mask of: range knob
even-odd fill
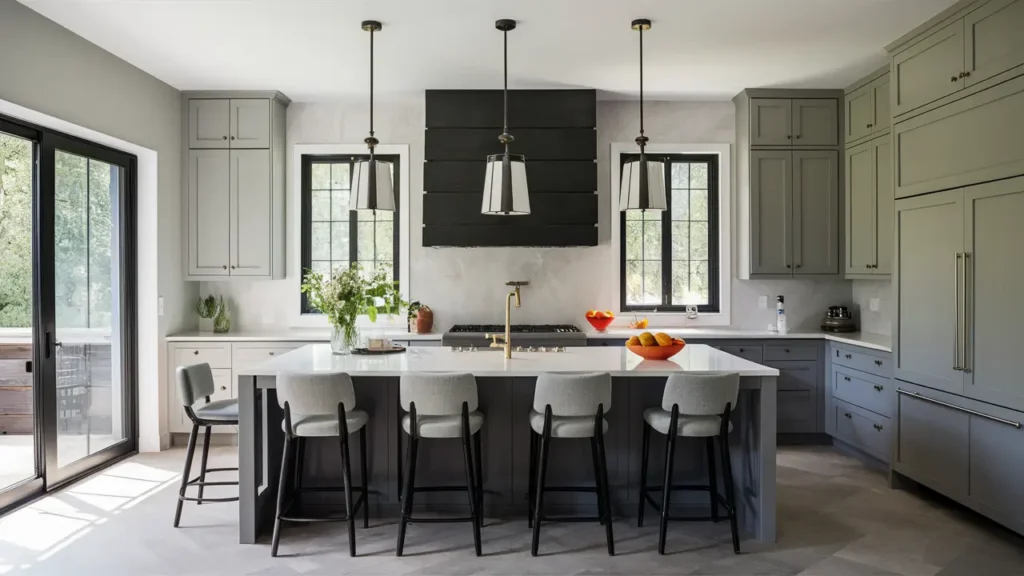
[[[453,346],[451,347],[451,351],[456,352],[461,352],[462,350],[462,348],[461,347]]]
[[[523,347],[521,346],[516,346],[515,350],[516,352],[520,352],[524,351]]]
[[[534,352],[537,350],[532,346],[531,346],[527,348],[528,353],[529,352]]]
[[[540,352],[547,352],[547,348],[542,346],[537,350]]]
[[[561,353],[566,351],[565,348],[566,347],[557,347],[556,352],[557,352]]]

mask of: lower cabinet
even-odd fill
[[[889,461],[890,441],[889,419],[836,398],[833,405],[835,424],[835,437],[849,444],[857,447],[880,460]]]
[[[819,405],[820,399],[819,388],[818,365],[817,361],[770,361],[762,363],[766,366],[778,369],[780,373],[777,382],[777,433],[784,434],[815,433],[819,431]]]
[[[891,460],[894,422],[890,419],[895,412],[895,402],[890,353],[843,344],[831,343],[827,356],[825,404],[826,408],[825,423],[827,433],[840,443],[854,448],[878,461],[888,464]]]

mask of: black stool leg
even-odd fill
[[[186,454],[186,458],[179,492],[179,497],[176,508],[173,525],[176,529],[179,525],[183,503],[182,499],[185,495],[194,454],[198,431],[198,425],[194,423],[189,438]]]
[[[484,526],[484,512],[483,499],[484,495],[483,490],[482,465],[482,451],[481,447],[482,441],[482,429],[473,436],[473,446],[476,483],[477,507],[480,526]]]
[[[480,528],[480,520],[478,506],[478,497],[476,493],[476,482],[471,447],[471,433],[468,414],[468,404],[464,402],[462,412],[462,441],[470,509],[475,551],[477,557],[482,555]]]
[[[659,535],[658,553],[664,556],[667,530],[669,518],[671,488],[672,484],[675,445],[677,433],[678,413],[678,406],[673,406],[668,433],[666,440],[665,461],[665,473],[663,487],[661,517]]]
[[[643,424],[642,445],[642,449],[641,453],[642,457],[641,465],[640,482],[639,497],[637,517],[637,524],[638,528],[643,526],[646,503],[646,492],[647,474],[650,445],[650,427],[645,421]]]
[[[728,403],[723,418],[722,430],[718,438],[721,454],[726,500],[729,506],[729,517],[734,553],[739,554],[740,550],[735,494],[728,436],[729,418],[731,407]]]
[[[204,441],[201,460],[198,495],[199,501],[197,501],[197,505],[201,505],[204,491],[203,483],[205,482],[207,466],[211,431],[212,427],[206,425],[204,435]]]
[[[713,437],[707,437],[705,442],[706,446],[706,453],[708,469],[709,486],[709,490],[711,509],[711,514],[713,522],[719,522],[718,501],[718,485],[715,464],[715,456],[714,441]]]
[[[360,432],[360,455],[361,477],[363,485],[362,491],[363,501],[363,521],[364,529],[369,528],[368,495],[368,489],[369,479],[367,469],[367,447],[366,430],[368,426],[364,425]]]
[[[589,439],[591,448],[593,469],[596,489],[598,512],[600,523],[604,524],[605,513],[604,512],[605,508],[604,497],[601,487],[601,470],[599,460],[596,435]]]
[[[527,508],[528,516],[528,527],[532,529],[533,525],[533,521],[535,498],[535,490],[537,470],[538,444],[539,437],[534,431],[531,425],[530,434],[530,455],[528,479],[528,504]]]
[[[339,426],[340,446],[343,463],[343,481],[350,554],[350,557],[356,557],[355,528],[355,519],[352,495],[351,460],[349,445],[349,436],[347,424],[347,414],[343,403],[339,403]]]
[[[282,457],[279,482],[277,487],[276,510],[272,539],[271,557],[277,556],[280,539],[282,522],[281,516],[284,512],[283,508],[285,501],[287,488],[286,484],[289,472],[289,462],[294,441],[288,433],[285,440]]]
[[[597,450],[600,463],[600,481],[597,488],[602,492],[604,522],[606,534],[608,553],[610,557],[615,555],[609,485],[603,433],[603,406],[599,405],[597,420],[596,434],[597,440]]]
[[[304,458],[306,447],[306,438],[298,437],[296,438],[295,453],[296,463],[293,484],[296,490],[300,489],[302,484],[302,474],[304,467]]]
[[[540,438],[537,483],[535,487],[536,496],[534,513],[533,518],[533,529],[531,549],[531,555],[535,557],[538,555],[540,530],[547,463],[548,454],[550,445],[551,424],[552,414],[550,405],[545,408],[545,419],[543,433]]]
[[[414,492],[414,483],[417,453],[418,449],[417,424],[415,414],[415,407],[413,403],[410,407],[410,436],[408,450],[408,466],[402,496],[402,509],[396,551],[396,556],[400,557],[403,553],[408,520],[411,514]]]

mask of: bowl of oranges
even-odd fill
[[[601,332],[605,331],[615,318],[614,314],[609,310],[605,311],[599,310],[588,310],[585,316],[588,321],[596,331]]]
[[[666,360],[678,353],[685,347],[685,340],[674,338],[667,334],[660,332],[653,334],[649,332],[644,332],[639,335],[631,337],[626,343],[627,349],[647,360]]]

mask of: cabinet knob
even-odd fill
[[[220,390],[221,389],[222,390],[226,390],[226,387],[225,386],[221,386]]]
[[[221,267],[225,270],[227,270],[227,266],[225,265]]]
[[[788,268],[791,268],[791,265],[790,264],[786,264],[787,269]]]
[[[951,82],[956,82],[958,79],[958,77],[956,76],[952,76],[951,78]]]
[[[852,381],[850,380],[852,379],[848,376],[844,376],[844,380],[848,382]]]
[[[270,353],[269,351],[269,355],[272,356],[275,354],[272,350]]]
[[[227,140],[228,138],[227,136],[223,136],[222,138],[223,140]]]
[[[784,348],[784,350],[786,353],[790,353],[790,349],[788,348]]]
[[[843,415],[847,418],[852,419],[852,416],[850,412],[847,412]]]
[[[965,73],[964,71],[964,77],[970,77],[970,71],[966,71]]]
[[[236,269],[236,268],[233,264],[231,267],[232,270]]]
[[[883,361],[879,360],[874,360],[874,364],[877,366],[881,366],[883,365]]]
[[[800,139],[801,137],[801,135],[797,135],[796,138],[796,139]]]
[[[792,139],[792,135],[787,135],[787,139]]]
[[[874,385],[874,388],[875,390],[880,392],[884,390],[884,386],[880,385]]]
[[[883,426],[878,424],[873,424],[874,429],[878,430],[876,431],[881,431],[883,430]]]
[[[866,127],[868,128],[872,128],[873,126],[873,124],[867,124]]]
[[[852,355],[850,354],[845,354],[845,358],[848,359],[852,359]]]
[[[745,353],[745,349],[741,347],[739,350],[739,352],[743,353],[744,351]]]
[[[193,354],[198,356],[199,352],[198,350],[194,350]]]
[[[235,136],[231,136],[230,138],[232,141],[236,139],[236,137]]]
[[[797,264],[796,267],[798,269],[802,267],[802,264]]]

